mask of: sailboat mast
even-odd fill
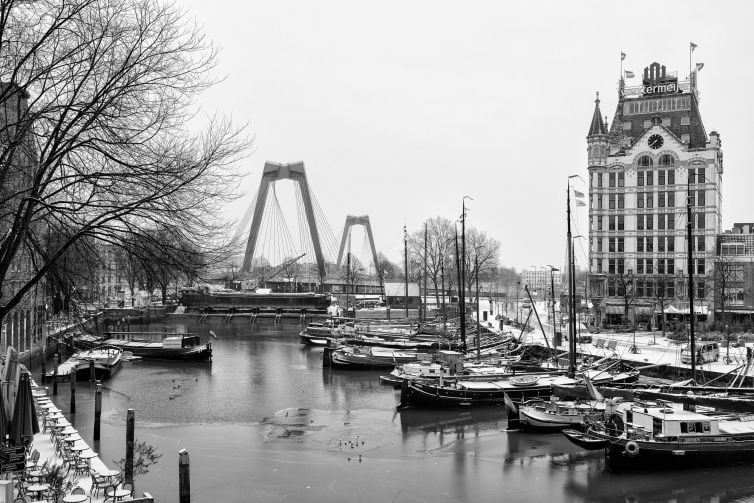
[[[462,349],[465,355],[467,350],[465,318],[463,306],[462,282],[463,282],[461,270],[461,261],[459,255],[459,249],[457,227],[455,230],[455,247],[457,279],[459,287],[458,288],[460,322],[461,340],[462,338]]]
[[[462,202],[462,216],[461,249],[461,281],[462,281],[460,289],[461,295],[461,328],[465,342],[466,338],[466,307],[465,286],[466,274],[465,231],[465,218],[466,214],[465,205],[465,196]],[[467,350],[466,345],[464,342],[464,352]]]
[[[424,279],[423,290],[424,288],[423,305],[423,321],[427,321],[427,262],[428,258],[427,251],[428,243],[427,245],[428,237],[428,225],[425,221],[424,247],[424,268],[423,273]]]
[[[687,261],[688,281],[689,299],[690,331],[689,329],[691,360],[691,369],[692,379],[696,380],[696,356],[694,327],[695,323],[694,308],[694,294],[693,271],[693,252],[692,229],[693,219],[692,221],[691,194],[690,185],[692,184],[690,175],[687,180]]]
[[[479,257],[475,256],[475,269],[476,291],[476,321],[476,328],[477,360],[481,360],[481,339],[480,316],[479,286],[479,273],[478,258]]]
[[[404,290],[404,302],[405,316],[408,321],[409,316],[408,307],[408,274],[407,235],[406,228],[404,225],[404,269],[405,273]]]
[[[574,290],[575,286],[573,256],[573,242],[571,230],[570,190],[570,181],[569,179],[567,193],[567,241],[568,257],[569,291],[569,357],[568,377],[574,378],[575,372],[576,365],[575,361],[576,357],[576,331],[574,301]]]

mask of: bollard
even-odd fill
[[[134,454],[134,434],[135,422],[134,409],[128,409],[127,412],[126,439],[126,449],[124,481],[133,484]]]
[[[90,382],[92,382],[96,381],[95,366],[94,360],[90,360],[89,365]]]
[[[179,451],[179,503],[190,503],[190,472],[189,453],[185,448]]]
[[[76,405],[75,401],[76,389],[76,369],[72,367],[70,375],[70,413],[75,414],[76,412]]]
[[[93,437],[94,441],[100,441],[100,421],[101,417],[102,395],[102,385],[97,381],[95,395],[94,428],[94,432]]]
[[[53,395],[57,395],[58,373],[58,365],[60,357],[58,353],[56,353],[54,357],[53,381]]]

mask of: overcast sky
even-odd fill
[[[248,123],[249,133],[255,135],[254,152],[240,166],[246,177],[246,196],[228,208],[228,216],[239,221],[256,193],[265,161],[305,163],[309,183],[338,241],[347,215],[370,215],[377,248],[395,262],[402,263],[402,227],[415,232],[428,217],[459,218],[463,196],[471,196],[467,222],[501,241],[501,264],[521,270],[532,265],[563,264],[565,255],[565,200],[567,177],[576,173],[586,179],[586,135],[593,112],[595,91],[600,91],[602,113],[612,119],[616,104],[621,50],[627,54],[623,67],[639,76],[645,66],[656,60],[685,79],[689,66],[689,41],[698,44],[693,60],[706,64],[699,76],[702,118],[707,132],[720,131],[725,158],[723,185],[723,229],[731,228],[733,222],[754,221],[750,121],[754,112],[749,88],[754,80],[754,9],[752,1],[725,2],[477,1],[285,1],[184,0],[197,21],[221,50],[217,75],[225,79],[200,98],[204,109],[231,115],[237,123]],[[587,234],[587,209],[582,207],[574,234]],[[586,245],[576,256],[584,266]],[[586,192],[584,183],[576,179],[577,188]]]

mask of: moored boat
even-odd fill
[[[118,339],[107,339],[106,344],[119,347],[125,351],[129,351],[135,356],[145,359],[176,360],[210,360],[212,356],[212,352],[211,343],[202,344],[199,335],[184,335],[186,334],[166,337],[160,342],[130,340]]]
[[[329,362],[330,366],[353,369],[376,369],[393,368],[394,366],[410,362],[416,361],[420,358],[420,354],[415,351],[399,351],[391,348],[369,347],[362,348],[356,347],[346,346],[329,351]]]
[[[604,420],[592,423],[583,436],[577,437],[565,434],[569,440],[582,447],[593,445],[597,448],[605,447],[609,464],[614,467],[644,467],[649,464],[666,467],[689,464],[696,465],[733,462],[754,459],[754,418],[749,414],[694,411],[682,406],[661,400],[655,401],[630,401],[608,400]]]
[[[581,428],[587,422],[598,420],[604,417],[605,406],[604,402],[595,401],[565,400],[560,400],[552,396],[549,400],[541,399],[536,399],[525,402],[518,409],[520,425],[524,428],[542,430],[561,430],[565,428]]]
[[[121,367],[123,356],[123,352],[121,348],[109,345],[102,345],[96,348],[76,352],[68,359],[45,374],[45,381],[68,381],[72,379],[79,380],[93,380],[104,381],[113,376]]]

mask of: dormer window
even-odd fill
[[[639,158],[638,166],[641,167],[650,167],[653,165],[653,161],[651,157],[649,156],[643,156]]]
[[[675,160],[674,156],[667,154],[663,154],[660,158],[659,166],[674,166]]]

